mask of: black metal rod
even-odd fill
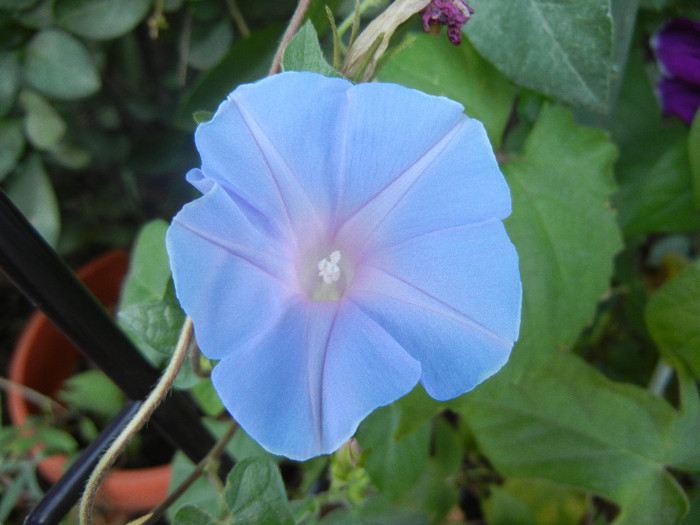
[[[20,213],[1,189],[0,191],[0,271],[62,331],[83,353],[109,376],[131,399],[140,400],[146,397],[158,379],[158,373],[140,354],[128,338],[117,326],[107,311]],[[153,421],[167,439],[184,452],[195,463],[201,460],[215,444],[215,440],[199,420],[199,412],[187,394],[173,390],[153,415]],[[228,456],[223,456],[220,463],[220,473],[224,474],[234,465]]]
[[[86,482],[104,451],[126,426],[138,410],[141,404],[135,400],[127,403],[124,407],[86,448],[59,480],[48,490],[40,502],[25,518],[24,525],[54,525],[60,522],[78,500],[82,493]]]

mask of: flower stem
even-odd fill
[[[52,398],[41,393],[31,388],[11,380],[1,377],[0,378],[0,390],[5,390],[9,392],[11,390],[17,390],[24,399],[38,406],[45,412],[49,412],[53,411],[59,413],[65,412],[66,408]]]
[[[243,38],[248,38],[250,35],[250,30],[237,4],[236,0],[227,0],[227,6],[230,13],[233,19]]]
[[[92,525],[92,512],[98,490],[109,469],[120,454],[133,437],[147,421],[170,389],[183,363],[193,337],[192,320],[188,317],[183,326],[177,345],[170,362],[160,379],[134,417],[109,447],[98,463],[87,482],[85,491],[80,503],[79,521],[81,525]]]
[[[274,58],[269,74],[270,76],[276,74],[280,69],[283,54],[287,46],[300,26],[306,13],[310,4],[311,0],[300,0],[298,5],[287,28],[284,33],[281,41]]]
[[[181,496],[224,451],[229,442],[233,437],[238,427],[237,421],[233,421],[226,432],[206,456],[200,461],[189,475],[170,493],[166,499],[162,502],[147,515],[128,523],[127,525],[147,525],[153,523],[164,514],[167,509]]]
[[[357,17],[362,15],[368,8],[373,7],[380,4],[384,0],[365,0],[358,6],[356,8],[352,14],[347,17],[338,27],[338,33],[341,38],[346,31],[353,25]],[[352,38],[350,43],[352,43]]]
[[[211,368],[203,369],[200,361],[201,357],[201,353],[199,348],[195,341],[195,344],[191,347],[190,356],[190,364],[192,369],[196,376],[201,378],[208,379],[211,375]]]

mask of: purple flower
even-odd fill
[[[659,93],[664,114],[675,114],[679,116],[687,123],[691,123],[700,103],[700,22],[682,18],[676,18],[667,22],[651,41],[659,63],[662,75],[659,84]]]
[[[466,4],[463,0],[432,0],[420,13],[423,23],[425,31],[429,31],[431,24],[448,25],[448,39],[455,45],[461,44],[461,28],[469,19],[474,12],[472,8]]]
[[[521,293],[517,254],[501,222],[512,210],[509,192],[481,123],[466,117],[458,103],[392,84],[355,84],[311,73],[287,72],[236,89],[220,106],[211,121],[199,126],[194,137],[203,162],[201,169],[192,169],[186,177],[204,196],[184,206],[168,229],[167,242],[178,299],[193,322],[202,353],[218,362],[211,379],[225,406],[242,427],[269,452],[301,460],[336,450],[352,436],[360,421],[376,408],[404,396],[420,381],[430,395],[441,401],[465,393],[499,370],[506,362],[519,332]]]

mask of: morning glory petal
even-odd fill
[[[486,330],[512,342],[518,339],[521,308],[521,291],[517,253],[509,239],[501,221],[493,219],[479,224],[473,224],[432,232],[374,253],[368,257],[368,266],[379,270],[432,301],[436,300],[468,318]],[[352,294],[360,294],[364,291],[353,287]],[[358,277],[358,286],[364,284]],[[380,288],[374,282],[371,287]],[[413,292],[405,290],[413,296]]]
[[[399,342],[404,349],[420,362],[422,373],[420,381],[429,395],[438,400],[449,400],[471,390],[502,368],[509,358],[514,343],[476,326],[463,316],[428,300],[411,294],[412,290],[400,281],[391,282],[387,279],[381,282],[384,286],[381,291],[368,291],[359,306]]]
[[[378,406],[387,404],[410,391],[420,376],[420,364],[409,355],[379,326],[353,305],[348,303],[339,306],[327,303],[291,303],[278,323],[247,345],[228,354],[215,368],[212,375],[214,385],[234,418],[270,452],[301,460],[317,455],[333,452],[352,436],[361,420]]]
[[[351,301],[345,301],[340,307],[339,314],[333,329],[324,365],[323,399],[323,424],[329,450],[334,450],[351,437],[361,420],[376,408],[390,403],[411,391],[421,377],[421,365],[381,326]]]
[[[215,185],[210,193],[185,206],[174,219],[166,235],[166,245],[171,257],[171,267],[179,301],[190,317],[208,320],[195,325],[196,336],[205,355],[213,359],[218,359],[252,336],[259,328],[275,320],[290,291],[283,283],[289,281],[288,269],[278,264],[285,247],[269,238],[262,237],[220,186]]]
[[[364,206],[385,188],[417,163],[430,159],[441,151],[444,140],[464,119],[462,105],[445,98],[430,96],[418,91],[393,84],[361,84],[348,91],[347,114],[344,134],[342,160],[339,177],[338,221],[342,223]]]
[[[334,174],[339,164],[335,149],[327,146],[342,142],[341,128],[338,124],[338,116],[342,113],[345,102],[345,93],[352,85],[344,80],[303,73],[291,73],[270,77],[254,85],[244,85],[235,90],[220,107],[212,120],[199,126],[196,133],[196,143],[202,157],[202,172],[239,194],[257,208],[277,217],[298,229],[322,215],[329,216],[335,180]],[[280,82],[284,82],[284,96],[279,96]]]
[[[484,221],[493,218],[503,219],[510,215],[511,209],[510,191],[500,171],[483,126],[480,122],[464,117],[457,128],[453,128],[435,148],[405,171],[364,206],[344,225],[339,236],[354,235],[359,230],[375,245],[381,246],[401,242],[414,236],[442,229]]]

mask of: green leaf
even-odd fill
[[[199,519],[197,512],[208,518],[220,517],[222,503],[218,478],[213,484],[209,476],[200,476],[193,482],[177,500],[176,506],[171,506],[168,510],[168,517],[172,523],[179,523],[183,525],[189,525]],[[177,451],[171,461],[172,471],[170,486],[170,493],[182,484],[192,472],[194,466],[191,460],[181,451]],[[181,514],[182,508],[195,507],[197,509],[185,511]],[[217,518],[216,524],[221,523]]]
[[[225,409],[218,394],[210,381],[201,381],[192,387],[191,393],[198,403],[206,415],[213,416],[219,416]]]
[[[120,325],[130,337],[148,360],[154,365],[160,367],[166,358],[171,355],[177,343],[185,316],[175,295],[165,243],[165,236],[168,226],[165,221],[158,219],[150,222],[143,226],[138,235],[132,254],[129,271],[123,285],[117,317]],[[189,361],[185,363],[176,381],[176,387],[181,388],[189,387],[199,379],[193,377]]]
[[[392,500],[396,499],[416,484],[428,461],[430,441],[430,421],[426,420],[411,433],[397,440],[396,435],[401,418],[401,408],[395,404],[377,409],[364,420],[357,432],[357,439],[363,451],[369,451],[365,466],[374,484],[384,496]]]
[[[400,507],[422,511],[430,515],[432,523],[444,523],[447,515],[458,503],[458,495],[457,484],[454,480],[462,466],[463,458],[463,452],[456,430],[443,418],[438,418],[435,422],[433,435],[430,447],[431,455],[417,483],[399,499]]]
[[[15,167],[24,150],[25,142],[21,119],[8,120],[0,121],[0,181],[2,181]]]
[[[521,155],[508,161],[503,168],[512,193],[513,213],[505,222],[509,234],[519,253],[523,290],[523,311],[521,335],[514,354],[551,352],[558,347],[573,344],[581,330],[593,316],[598,302],[607,291],[613,270],[613,258],[622,245],[616,219],[608,201],[613,190],[612,165],[617,152],[602,131],[575,126],[569,111],[549,105],[544,108],[527,140]]]
[[[19,100],[26,113],[24,121],[25,132],[29,140],[37,149],[44,150],[50,150],[56,147],[65,134],[67,129],[65,122],[51,105],[43,97],[36,93],[28,90],[23,90],[19,96]]]
[[[475,13],[465,27],[465,33],[480,53],[517,83],[568,103],[602,112],[608,109],[610,84],[613,72],[613,25],[610,13],[610,0],[561,0],[557,2],[546,0],[474,0],[468,4],[474,8]]]
[[[68,140],[64,140],[54,146],[50,151],[51,159],[55,161],[62,166],[74,170],[79,170],[88,166],[92,158],[88,151],[72,143]]]
[[[654,138],[643,143],[647,148],[645,153],[634,157],[628,156],[621,160],[617,170],[620,187],[615,199],[615,204],[619,211],[619,220],[624,232],[628,235],[658,232],[681,232],[692,231],[700,228],[700,212],[695,208],[693,200],[693,185],[688,156],[686,131],[679,126],[658,131]]]
[[[673,524],[684,514],[687,503],[683,491],[664,467],[669,446],[665,436],[676,415],[667,403],[645,390],[635,386],[611,381],[572,354],[555,353],[517,377],[507,369],[462,398],[464,404],[461,411],[475,434],[482,450],[499,471],[509,476],[543,478],[594,492],[619,504],[622,512],[615,524],[656,525]]]
[[[43,165],[38,155],[33,155],[22,165],[17,177],[13,179],[7,189],[7,193],[17,207],[34,227],[51,246],[56,246],[59,237],[61,224],[59,205],[51,182],[44,170]]]
[[[233,40],[233,32],[230,25],[230,21],[226,18],[215,24],[209,24],[197,25],[193,26],[191,44],[187,58],[188,64],[194,68],[202,70],[206,70],[217,64],[227,52],[230,47]]]
[[[0,523],[6,523],[7,518],[11,515],[17,503],[20,499],[25,491],[31,475],[31,471],[23,468],[14,478],[10,477],[7,481],[7,485],[3,487],[2,497],[0,499]]]
[[[91,39],[108,39],[120,36],[130,31],[145,18],[153,2],[152,0],[57,0],[54,6],[54,17],[57,25],[79,36]]]
[[[692,178],[689,154],[693,154],[693,138],[689,137],[685,126],[680,123],[670,124],[662,121],[660,108],[640,53],[631,52],[617,107],[611,121],[611,127],[616,143],[620,145],[620,158],[616,167],[616,174],[620,188],[614,198],[615,206],[619,211],[619,221],[627,235],[636,235],[657,232],[678,232],[696,230],[700,225],[700,216],[694,202],[695,185]]]
[[[58,453],[69,454],[74,453],[78,448],[78,444],[74,436],[68,432],[61,429],[48,426],[44,426],[37,429],[35,434],[32,435],[32,439],[37,443],[42,443],[42,454],[48,456]]]
[[[221,522],[204,510],[194,505],[184,505],[178,509],[173,518],[173,525],[221,525]]]
[[[691,171],[693,194],[693,202],[696,210],[700,210],[700,108],[696,113],[691,126],[688,138],[688,148],[689,162]]]
[[[666,453],[667,457],[666,463],[676,468],[688,471],[700,471],[700,451],[697,446],[697,437],[700,433],[700,399],[695,379],[684,364],[678,362],[676,366],[680,395],[680,407],[678,411],[678,416],[672,422],[666,433]]]
[[[172,355],[174,349],[177,344],[180,332],[186,317],[179,304],[173,291],[157,302],[148,302],[133,304],[119,311],[118,316],[120,325],[126,329],[129,334],[136,337],[147,344],[155,350],[167,356]]]
[[[367,498],[359,508],[339,508],[327,514],[321,521],[322,525],[394,525],[398,524],[405,525],[427,525],[431,523],[427,515],[422,512],[404,509],[391,503],[379,494]]]
[[[576,525],[583,522],[586,510],[586,498],[582,492],[547,480],[537,479],[525,479],[509,478],[502,485],[489,488],[491,493],[484,506],[486,522],[492,525]]]
[[[28,9],[38,2],[38,0],[0,0],[0,9],[7,10],[11,10],[20,11]]]
[[[122,310],[132,305],[144,303],[149,304],[161,301],[165,296],[171,276],[169,260],[165,246],[165,234],[169,224],[158,218],[143,226],[137,237],[130,263],[130,269],[124,281],[119,309]]]
[[[688,512],[684,518],[678,525],[695,525],[700,522],[700,496],[696,496],[694,500],[691,503],[690,508]]]
[[[210,111],[195,111],[192,116],[194,121],[198,124],[205,123],[209,121],[213,118],[214,113]]]
[[[282,60],[282,69],[288,71],[310,71],[331,77],[340,75],[334,68],[330,66],[323,55],[318,39],[318,36],[311,20],[307,20],[304,24],[298,31],[286,47]]]
[[[282,29],[279,25],[270,25],[264,29],[254,32],[248,37],[234,43],[226,56],[213,68],[202,75],[192,89],[185,96],[178,107],[177,124],[185,129],[193,129],[195,124],[192,119],[193,112],[202,111],[214,111],[218,106],[235,87],[242,83],[255,81],[267,75]]]
[[[63,99],[74,99],[88,96],[98,91],[101,85],[100,78],[90,55],[85,47],[75,38],[60,30],[54,29],[44,29],[34,36],[27,46],[24,64],[24,73],[27,80],[31,85],[47,96]]]
[[[249,458],[241,461],[235,466],[228,479],[224,493],[224,498],[227,505],[233,522],[242,525],[248,524],[252,525],[263,524],[275,525],[279,524],[288,525],[294,524],[292,514],[286,495],[285,488],[278,468],[271,460],[263,458]]]
[[[463,104],[466,114],[483,122],[494,148],[498,148],[510,113],[516,90],[510,81],[477,53],[469,42],[465,41],[459,46],[452,45],[444,35],[422,34],[409,35],[411,43],[391,58],[379,73],[378,78],[382,81],[393,82],[435,95],[445,96]]]
[[[700,260],[684,269],[681,273],[667,282],[652,295],[646,308],[646,321],[650,332],[665,358],[670,363],[676,363],[679,359],[688,366],[695,376],[700,378]]]
[[[16,52],[4,52],[0,54],[0,71],[2,71],[2,75],[0,75],[0,118],[4,117],[13,106],[19,83],[19,63]]]
[[[638,44],[632,47],[624,73],[619,95],[610,123],[611,132],[615,142],[620,148],[620,164],[628,157],[633,158],[645,156],[648,151],[648,144],[653,143],[658,139],[659,131],[663,124],[659,104],[641,52],[637,48],[642,48],[642,42],[634,42]]]
[[[414,431],[426,420],[432,417],[442,411],[446,408],[446,404],[430,397],[425,391],[422,385],[418,384],[410,393],[395,402],[401,409],[401,418],[398,426],[396,430],[395,438],[400,439],[404,436]]]
[[[673,5],[679,2],[681,0],[640,0],[640,6],[647,9],[654,9],[658,11],[662,10],[662,9]]]
[[[59,399],[73,408],[86,411],[105,418],[110,419],[120,411],[126,401],[124,394],[104,373],[98,370],[89,370],[73,376],[64,382],[62,390],[58,394]]]

